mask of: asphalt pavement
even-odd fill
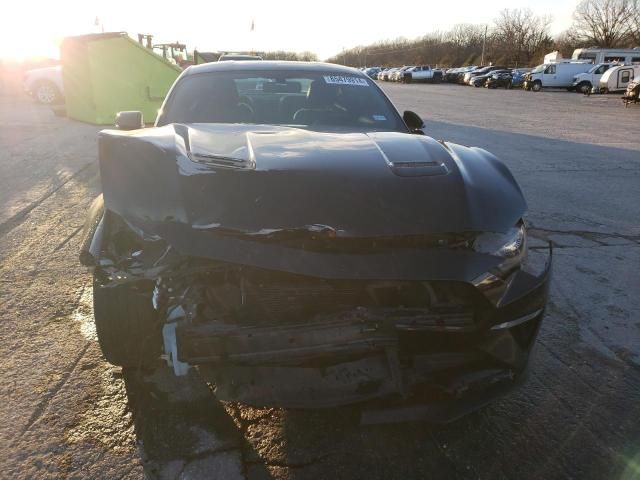
[[[640,138],[637,133],[640,107],[624,109],[618,96],[585,96],[563,92],[498,91],[451,85],[382,85],[400,110],[411,109],[424,116],[430,136],[490,149],[509,166],[530,203],[527,218],[536,242],[554,241],[554,265],[551,298],[532,361],[530,378],[521,389],[469,416],[443,427],[414,422],[361,427],[356,407],[313,412],[260,409],[218,402],[207,384],[195,374],[176,379],[166,368],[143,374],[109,366],[100,355],[92,323],[90,276],[78,263],[79,235],[88,206],[100,189],[96,155],[96,127],[61,118],[23,98],[0,96],[0,416],[0,479],[58,478],[259,479],[409,479],[416,478],[453,479],[640,479]]]

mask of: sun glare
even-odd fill
[[[3,5],[3,11],[0,17],[0,59],[9,60],[27,60],[33,58],[51,57],[56,59],[59,55],[59,44],[63,36],[77,33],[88,33],[94,27],[91,14],[86,7],[79,8],[82,4],[78,2],[60,2],[49,2],[41,0],[9,0],[7,5]]]

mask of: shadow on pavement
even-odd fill
[[[193,369],[186,377],[175,377],[172,370],[162,366],[153,372],[123,371],[129,404],[133,417],[138,446],[145,472],[145,478],[155,479],[204,478],[238,479],[244,476],[244,456],[252,453],[244,442],[242,432],[221,403],[216,400],[208,386]]]

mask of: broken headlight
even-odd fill
[[[514,271],[520,267],[527,255],[526,234],[526,228],[522,220],[516,225],[504,233],[487,232],[478,235],[475,239],[472,247],[475,251],[500,257],[504,260],[495,268],[472,281],[487,297],[497,302],[508,285]]]
[[[513,278],[513,273],[521,266],[527,255],[527,230],[522,220],[516,226],[503,233],[488,232],[479,234],[473,242],[473,248],[476,252],[489,254],[503,259],[498,266],[474,279],[472,283],[490,300],[497,305]]]
[[[507,259],[512,259],[520,257],[526,253],[526,230],[524,222],[519,222],[519,224],[511,228],[505,233],[484,232],[476,237],[473,243],[473,249],[480,253],[485,253]]]

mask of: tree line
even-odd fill
[[[265,60],[276,60],[299,61],[308,61],[310,62],[319,60],[316,54],[308,51],[300,52],[283,51],[277,50],[279,51],[274,51],[260,52],[256,54],[259,55]]]
[[[551,15],[536,15],[528,8],[503,9],[490,25],[458,24],[448,31],[435,31],[416,39],[399,38],[356,47],[346,50],[328,60],[329,62],[357,66],[377,65],[384,66],[395,66],[403,64],[427,64],[443,66],[456,66],[492,63],[517,67],[522,66],[533,66],[541,63],[545,54],[554,50],[560,51],[565,57],[569,57],[575,48],[594,46],[606,48],[640,46],[640,0],[582,0],[576,7],[571,28],[554,38],[550,33]]]

